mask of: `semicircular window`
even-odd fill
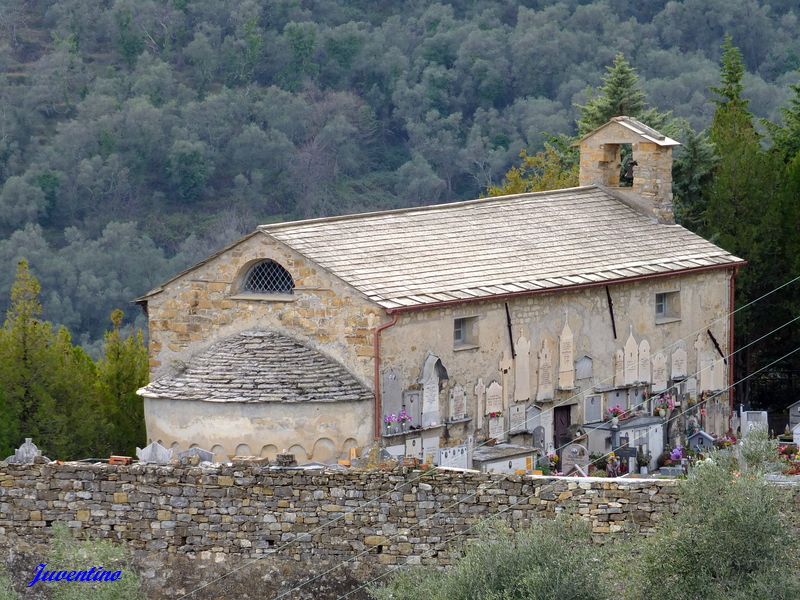
[[[294,282],[290,273],[281,265],[271,260],[265,260],[253,265],[248,272],[244,280],[242,288],[245,292],[284,294],[293,294]]]

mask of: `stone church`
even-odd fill
[[[142,389],[148,437],[169,447],[211,449],[220,459],[236,454],[271,456],[287,448],[301,461],[336,462],[353,448],[378,443],[392,453],[459,466],[458,450],[490,438],[526,447],[557,448],[581,429],[602,426],[609,407],[618,405],[639,417],[643,431],[631,431],[645,446],[651,425],[665,422],[649,397],[663,391],[686,408],[711,391],[725,390],[733,378],[725,358],[732,350],[733,279],[744,261],[674,223],[671,185],[672,149],[679,143],[631,118],[619,116],[580,140],[580,187],[414,208],[265,225],[137,299],[148,315],[152,383]],[[731,412],[726,393],[708,402],[696,418],[705,431],[725,432]],[[623,170],[623,155],[635,166]],[[619,181],[624,170],[633,180]]]

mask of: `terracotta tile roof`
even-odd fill
[[[593,186],[469,201],[442,205],[260,226],[260,230],[284,243],[325,268],[385,308],[414,307],[443,301],[482,298],[511,293],[558,288],[579,284],[608,282],[646,275],[663,274],[694,268],[741,265],[744,261],[678,225],[661,224],[634,209],[604,189]]]
[[[314,402],[339,402],[373,400],[372,392],[360,383],[339,363],[289,337],[270,331],[247,331],[222,340],[192,358],[181,373],[161,378],[138,390],[139,395],[149,398],[219,402],[280,402],[291,403]]]

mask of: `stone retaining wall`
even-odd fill
[[[578,515],[590,523],[597,544],[622,536],[651,534],[663,516],[676,511],[676,480],[585,479],[508,476],[446,471],[332,471],[277,470],[259,466],[114,466],[69,464],[0,465],[0,547],[7,553],[37,556],[50,537],[49,526],[63,520],[80,537],[104,537],[124,543],[133,550],[151,586],[151,597],[174,597],[210,566],[223,571],[247,559],[262,558],[263,568],[283,570],[285,577],[261,585],[283,585],[299,572],[302,577],[315,569],[366,553],[348,563],[347,578],[360,570],[398,564],[450,565],[468,534],[448,543],[448,539],[488,516],[498,514],[515,529],[525,528],[532,519],[559,513]],[[191,573],[181,575],[169,566],[184,570],[191,561]]]

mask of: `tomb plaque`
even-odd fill
[[[585,397],[584,404],[584,421],[588,423],[598,422],[602,420],[602,397],[599,395],[590,395]]]
[[[529,400],[531,396],[530,387],[531,380],[530,365],[531,360],[530,353],[531,343],[520,331],[520,335],[516,343],[515,375],[514,398],[515,402],[523,402]]]
[[[382,409],[384,417],[389,414],[399,414],[402,408],[403,398],[402,380],[399,373],[394,369],[389,369],[382,373],[381,395]]]
[[[459,385],[455,385],[450,393],[450,420],[456,420],[463,419],[466,415],[466,398],[464,389]]]
[[[510,407],[510,433],[513,434],[520,433],[526,431],[526,406],[522,403],[516,403]]]
[[[166,448],[157,442],[153,442],[144,448],[136,448],[136,455],[141,463],[168,464],[172,458],[173,452],[172,450]]]
[[[501,413],[503,409],[503,399],[502,388],[498,382],[493,381],[486,390],[486,414],[488,415],[494,413]]]
[[[620,387],[624,386],[625,377],[624,374],[624,352],[621,348],[615,351],[614,368],[614,387]]]
[[[632,385],[637,381],[639,368],[638,359],[638,345],[636,342],[631,330],[625,344],[624,351],[624,381],[625,385]]]
[[[668,377],[667,373],[666,358],[662,352],[658,352],[653,359],[653,373],[652,392],[659,392],[667,389],[667,381]]]
[[[590,380],[593,376],[593,361],[591,357],[584,355],[576,361],[576,380]]]
[[[532,404],[526,408],[526,418],[525,429],[528,431],[532,431],[541,424],[541,409],[535,405]]]
[[[403,392],[403,404],[407,413],[411,418],[411,425],[417,427],[422,423],[422,394],[421,390],[407,390]]]
[[[486,387],[483,382],[482,378],[479,378],[474,390],[476,395],[476,401],[477,405],[476,409],[477,421],[476,425],[478,429],[483,429],[483,421],[486,404]]]
[[[423,454],[423,462],[427,464],[437,464],[439,456],[439,434],[435,431],[427,435],[423,434],[422,440]]]
[[[34,464],[41,456],[41,452],[36,445],[32,442],[32,438],[25,438],[25,441],[19,448],[15,450],[14,454],[5,459],[5,462],[12,464]],[[50,459],[43,459],[48,463]]]
[[[639,359],[637,381],[645,383],[650,383],[652,379],[651,364],[650,345],[647,340],[643,339],[639,344],[638,361]]]
[[[574,337],[568,323],[566,321],[559,340],[559,373],[558,388],[567,390],[574,388],[575,371],[574,370]]]
[[[405,444],[405,456],[415,458],[419,460],[423,460],[424,456],[423,454],[422,437],[416,437],[414,438],[407,438]]]
[[[691,377],[686,380],[686,393],[688,398],[693,401],[697,400],[697,380],[695,377]]]
[[[502,415],[497,417],[489,417],[489,438],[493,438],[499,441],[505,441],[505,434],[504,419]]]
[[[460,445],[460,446],[444,448],[439,448],[439,466],[444,467],[457,468],[461,468],[465,469],[470,467],[469,462],[469,455],[467,445]]]
[[[532,443],[533,447],[545,450],[545,428],[542,426],[536,426],[533,430],[533,441]]]
[[[548,337],[544,337],[542,344],[542,348],[539,357],[539,376],[537,396],[537,400],[541,401],[546,400],[552,400],[554,396],[553,363],[553,350],[554,342]]]
[[[674,380],[687,378],[687,372],[688,358],[686,350],[682,347],[678,347],[672,354],[671,359],[671,373]]]
[[[588,475],[589,453],[586,447],[580,444],[575,443],[571,443],[564,448],[562,452],[560,471],[565,475]]]

